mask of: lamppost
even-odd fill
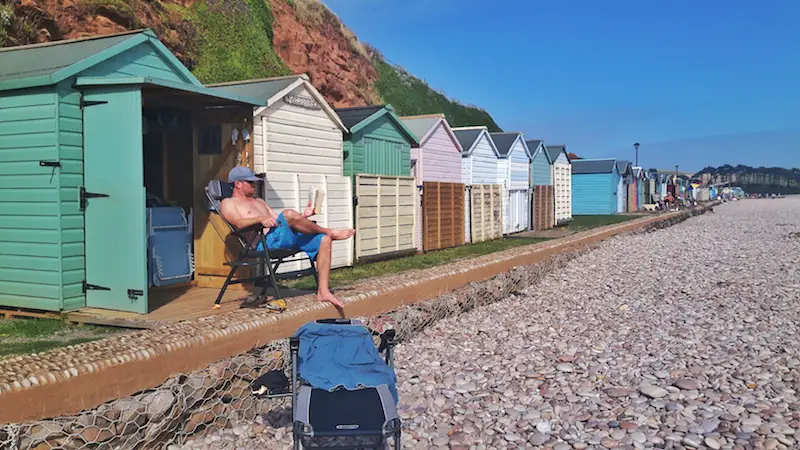
[[[638,161],[638,151],[640,144],[637,142],[633,144],[633,145],[635,149],[635,164],[637,167],[639,166]]]

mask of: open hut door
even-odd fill
[[[236,165],[244,165],[253,169],[253,117],[252,107],[236,107],[238,108],[210,109],[195,114],[195,151],[194,178],[195,184],[194,221],[195,279],[198,286],[211,287],[221,287],[231,268],[224,264],[234,258],[241,248],[224,222],[217,215],[209,213],[208,202],[205,196],[205,188],[210,180],[227,180],[228,172]],[[242,268],[239,275],[247,275],[248,268]]]
[[[81,192],[81,207],[85,216],[85,275],[84,288],[87,306],[140,313],[148,313],[148,290],[146,253],[145,190],[143,182],[142,126],[141,121],[142,112],[141,92],[138,87],[115,87],[88,91],[82,97],[84,153],[84,186]]]

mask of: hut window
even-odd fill
[[[221,125],[208,125],[202,127],[200,133],[199,146],[198,153],[206,155],[217,155],[222,153],[222,140]]]

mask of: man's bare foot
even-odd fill
[[[323,302],[328,302],[339,308],[343,308],[344,306],[342,302],[335,296],[329,292],[324,293],[318,293],[317,295],[318,301]]]
[[[307,218],[313,216],[314,214],[314,209],[311,201],[309,201],[305,210],[303,214],[303,216]]]
[[[340,230],[331,230],[330,235],[331,240],[345,240],[351,237],[355,234],[356,229],[342,229]]]

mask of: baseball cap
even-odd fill
[[[236,181],[258,181],[261,179],[255,175],[248,167],[244,166],[237,166],[232,168],[228,176],[228,182],[233,183]]]

